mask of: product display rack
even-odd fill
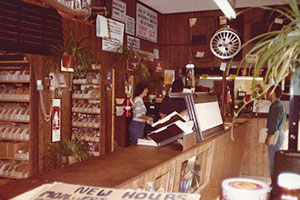
[[[93,156],[99,156],[104,153],[105,149],[104,145],[105,143],[105,138],[102,132],[101,119],[101,91],[100,76],[100,72],[94,72],[87,75],[83,77],[75,77],[73,80],[72,105],[72,138],[87,141],[90,147],[90,151]],[[94,74],[91,77],[90,74]]]
[[[21,179],[26,178],[34,174],[34,160],[33,155],[34,133],[35,120],[33,116],[33,106],[34,102],[33,91],[33,78],[30,64],[23,55],[6,55],[4,56],[0,55],[0,177],[4,178]]]

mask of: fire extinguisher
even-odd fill
[[[125,106],[124,111],[124,116],[126,117],[130,117],[131,115],[131,104],[130,97],[126,96],[124,103],[124,108]]]

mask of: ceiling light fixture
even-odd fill
[[[235,19],[236,17],[236,13],[233,6],[234,4],[234,0],[214,0],[215,3],[223,13],[228,19],[233,19],[231,18]]]

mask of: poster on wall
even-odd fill
[[[106,51],[115,52],[116,52],[117,48],[121,46],[123,46],[124,30],[124,24],[115,20],[111,19],[108,19],[108,28],[110,37],[108,38],[104,38],[102,41],[102,50]]]
[[[157,43],[157,30],[158,14],[142,5],[137,3],[136,20],[136,33],[137,37],[156,43]]]
[[[126,34],[136,35],[135,34],[135,19],[133,17],[127,16],[126,17],[126,27],[125,31],[126,29]]]
[[[175,70],[164,70],[164,84],[169,85],[171,85],[175,79]]]
[[[61,110],[60,112],[61,104],[61,99],[53,99],[52,103],[51,118],[51,130],[52,128],[51,141],[53,142],[57,142],[61,141]]]
[[[124,22],[126,21],[126,3],[122,2],[124,1],[117,0],[113,0],[112,7],[112,18]]]
[[[140,50],[140,39],[133,37],[129,35],[127,35],[127,45],[128,49],[131,49],[137,52],[141,51]]]

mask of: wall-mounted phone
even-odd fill
[[[50,83],[50,87],[48,88],[52,91],[56,90],[54,89],[59,89],[66,88],[67,86],[65,78],[63,74],[57,73],[49,73]]]
[[[57,73],[49,73],[50,85],[49,89],[51,92],[51,102],[49,110],[49,114],[47,114],[45,106],[42,92],[42,88],[41,81],[39,81],[37,85],[39,86],[38,88],[40,96],[41,106],[42,113],[45,121],[50,121],[52,113],[52,99],[54,99],[55,95],[54,95],[56,88],[58,91],[58,96],[62,96],[62,91],[67,88],[67,86],[65,78],[63,74]],[[40,86],[40,90],[39,88]]]

